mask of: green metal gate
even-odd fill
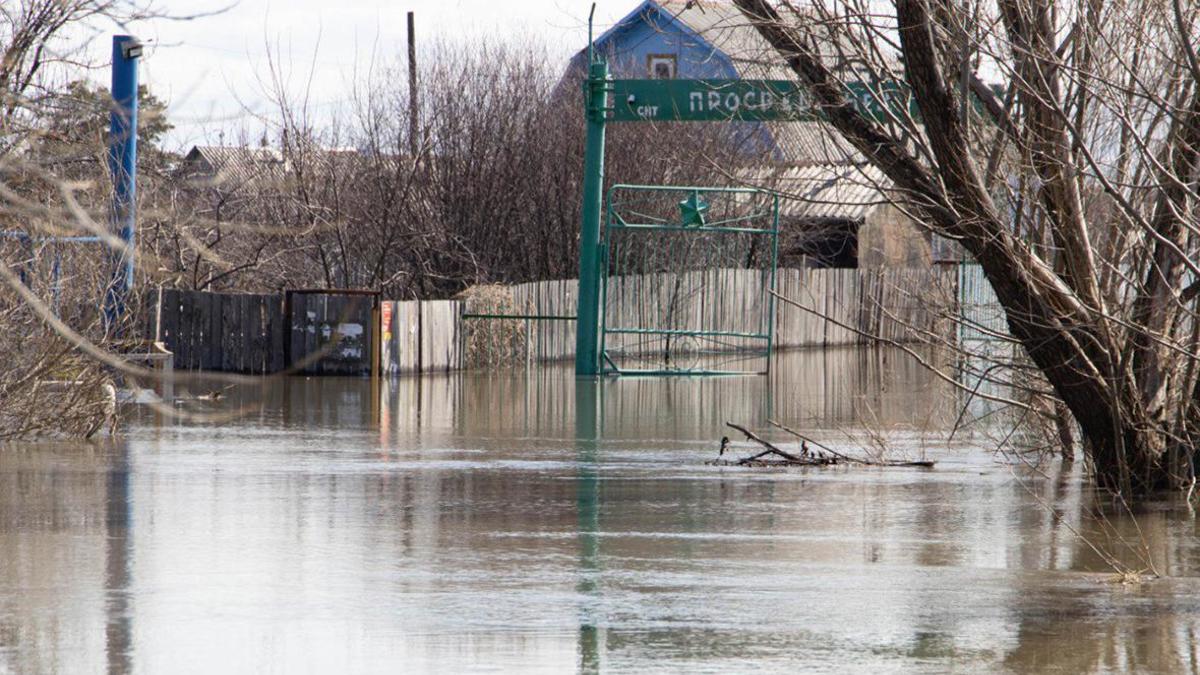
[[[775,313],[775,277],[778,249],[778,195],[757,189],[616,185],[607,194],[602,268],[601,363],[603,372],[617,374],[743,374],[768,372]]]

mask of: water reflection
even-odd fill
[[[599,587],[600,567],[600,530],[599,509],[601,501],[599,482],[599,442],[603,433],[601,427],[604,418],[602,389],[604,382],[579,378],[575,382],[577,479],[576,492],[580,557],[578,590],[582,601],[579,622],[579,673],[598,673],[601,665],[602,635],[598,625],[597,599],[601,592]]]
[[[1174,504],[1153,505],[1135,516],[1098,501],[1075,466],[1045,466],[1045,476],[1011,467],[967,442],[946,446],[922,430],[953,422],[961,399],[897,354],[867,350],[782,356],[771,378],[635,379],[579,383],[567,369],[396,380],[375,395],[368,380],[296,378],[262,394],[232,393],[226,403],[187,402],[186,407],[211,411],[246,404],[252,412],[230,423],[198,424],[145,417],[126,441],[112,446],[26,445],[5,447],[0,459],[0,672],[189,672],[464,670],[546,671],[957,670],[1175,672],[1194,669],[1200,559],[1194,517]],[[895,470],[748,471],[707,466],[728,419],[763,426],[769,417],[830,438],[865,418],[903,452],[923,452],[939,461],[934,471]],[[1151,565],[1169,578],[1133,587],[1110,583],[1109,556],[1136,570]]]
[[[106,483],[105,516],[106,549],[105,572],[105,604],[106,608],[105,645],[108,673],[114,674],[131,672],[132,640],[130,601],[132,542],[129,535],[132,524],[131,517],[129,452],[127,442],[117,442],[111,449],[111,460]]]
[[[623,439],[712,440],[721,436],[725,420],[764,425],[773,416],[799,425],[827,429],[862,426],[865,419],[883,428],[944,428],[957,412],[952,399],[958,394],[900,351],[876,349],[799,350],[778,355],[769,377],[628,377],[603,380],[606,439]],[[567,366],[495,373],[479,373],[392,380],[383,388],[382,403],[388,431],[453,432],[460,435],[569,438],[575,416],[574,381]]]

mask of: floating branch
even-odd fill
[[[726,421],[727,426],[740,432],[749,440],[764,448],[761,452],[735,460],[722,460],[728,443],[728,438],[723,438],[718,458],[707,463],[712,465],[725,466],[779,467],[788,466],[828,466],[846,463],[874,466],[931,468],[935,465],[933,461],[875,461],[848,456],[833,450],[827,446],[806,437],[770,419],[769,423],[801,439],[801,446],[798,454],[785,451],[740,425]],[[817,447],[810,450],[809,443]]]
[[[925,460],[877,461],[866,459],[856,458],[841,454],[822,444],[803,435],[796,431],[773,420],[768,420],[768,423],[800,439],[803,443],[811,443],[841,459],[848,462],[872,466],[916,467],[921,468],[932,468],[936,462]]]
[[[747,429],[728,421],[726,425],[744,434],[747,439],[756,443],[765,448],[762,452],[736,460],[724,460],[720,458],[724,453],[728,439],[723,439],[722,448],[717,459],[709,464],[725,466],[751,466],[762,467],[785,466],[825,466],[837,464],[842,461],[839,457],[818,451],[810,451],[806,443],[802,443],[799,454],[790,453],[761,438]]]

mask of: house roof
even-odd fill
[[[597,48],[602,49],[626,28],[636,22],[653,21],[660,30],[672,26],[705,42],[728,58],[740,79],[794,80],[797,76],[786,64],[782,56],[763,37],[736,5],[728,0],[646,0],[595,40]],[[864,159],[838,132],[824,122],[767,122],[767,127],[784,161],[818,164],[859,162]],[[824,57],[833,67],[838,62],[836,51],[830,47]],[[829,44],[828,40],[817,43]]]
[[[655,4],[727,56],[741,79],[793,80],[797,76],[786,64],[782,56],[766,40],[739,9],[730,2],[715,0],[688,2],[684,0],[647,0],[647,4]],[[768,122],[767,126],[785,161],[825,164],[832,162],[856,162],[862,159],[855,149],[835,130],[824,122]]]
[[[221,146],[194,146],[184,158],[182,171],[186,176],[203,178],[215,184],[228,184],[239,185],[283,178],[287,171],[287,165],[280,152],[276,149],[267,147]]]
[[[875,209],[898,198],[892,184],[877,167],[867,164],[827,164],[823,165],[777,166],[762,169],[745,174],[747,183],[775,191],[781,195],[779,216],[791,219],[862,221]]]
[[[794,79],[796,75],[786,64],[783,58],[766,40],[743,12],[730,0],[647,0],[604,35],[602,39],[625,22],[636,20],[648,9],[657,8],[661,14],[678,23],[729,57],[740,77],[747,79]],[[822,18],[814,12],[800,9],[802,17],[794,27],[813,39],[812,44],[827,67],[836,72],[856,69],[855,58],[860,48],[850,42],[844,30],[839,30],[828,17]],[[895,59],[890,59],[892,65],[899,65]]]
[[[645,4],[658,6],[661,10],[728,57],[740,77],[744,79],[791,79],[795,76],[785,64],[777,51],[769,44],[736,6],[729,2],[710,0],[699,2],[687,2],[683,0],[648,0]]]
[[[413,160],[407,155],[365,153],[353,147],[322,148],[310,143],[296,147],[297,152],[288,159],[277,149],[268,147],[220,146],[193,146],[180,165],[178,173],[181,177],[201,181],[212,185],[236,187],[249,184],[279,183],[288,178],[301,174],[320,172],[348,179],[364,171],[394,171],[411,168]]]

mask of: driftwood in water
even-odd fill
[[[708,462],[713,465],[770,467],[781,466],[825,466],[849,463],[872,466],[932,468],[935,462],[925,460],[909,461],[877,461],[847,456],[774,421],[768,420],[770,424],[802,440],[799,454],[786,452],[747,429],[731,422],[726,422],[727,426],[741,432],[747,439],[756,443],[765,448],[762,452],[733,461],[720,459],[724,453],[728,439],[723,437],[718,459]],[[809,450],[808,443],[813,444],[817,449]]]
[[[905,467],[932,468],[935,462],[927,460],[904,460],[892,461],[882,460],[878,461],[851,457],[837,453],[831,449],[773,420],[768,420],[768,423],[800,439],[802,443],[807,442],[812,443],[842,459],[849,462],[873,466]]]
[[[741,432],[748,439],[765,448],[762,452],[736,460],[724,460],[720,458],[724,453],[727,439],[723,439],[722,448],[717,459],[709,463],[714,465],[770,467],[779,466],[825,466],[837,464],[841,461],[837,456],[825,454],[819,451],[810,452],[806,443],[802,442],[801,449],[799,454],[790,453],[761,438],[746,428],[728,421],[728,426]]]

